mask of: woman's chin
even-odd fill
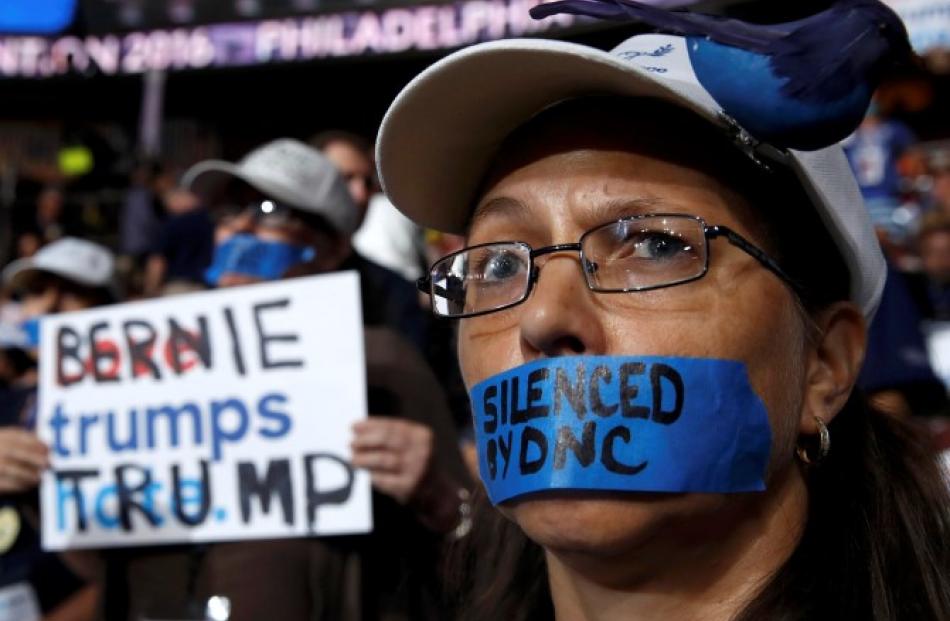
[[[685,531],[683,535],[687,537],[694,528],[701,530],[702,517],[722,506],[723,497],[716,495],[628,493],[612,494],[600,492],[549,492],[520,498],[501,507],[503,512],[520,526],[528,537],[551,552],[566,554],[587,554],[607,557],[627,554],[647,544],[661,532],[672,528]]]

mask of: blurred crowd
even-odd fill
[[[0,593],[11,588],[20,601],[35,601],[36,618],[53,619],[370,619],[437,619],[445,613],[438,572],[446,544],[467,532],[472,472],[463,455],[471,455],[467,397],[458,372],[451,324],[433,321],[414,283],[434,256],[453,250],[461,240],[426,234],[407,221],[378,193],[370,143],[360,136],[330,130],[307,141],[277,139],[256,148],[237,161],[204,160],[186,170],[143,159],[131,168],[114,217],[117,235],[101,228],[103,209],[76,206],[72,184],[23,184],[10,218],[12,257],[3,272],[4,293],[0,313],[0,504],[0,531],[6,518],[16,523],[7,542],[0,536],[4,562],[0,570]],[[131,549],[58,555],[40,551],[36,488],[50,455],[35,433],[39,329],[41,317],[109,304],[354,269],[360,275],[370,419],[353,427],[352,463],[371,472],[374,488],[374,532],[370,536]],[[244,571],[252,565],[263,573]]]
[[[901,417],[920,416],[936,431],[940,445],[946,444],[944,417],[947,413],[948,367],[950,352],[947,348],[948,320],[947,296],[950,291],[950,144],[920,142],[909,127],[899,120],[889,117],[874,104],[857,131],[843,143],[889,264],[889,274],[881,307],[871,325],[869,350],[862,376],[862,386],[883,410]]]
[[[7,257],[0,308],[0,544],[0,588],[32,588],[38,619],[451,619],[450,606],[441,596],[442,554],[470,527],[468,496],[476,479],[467,395],[456,362],[453,323],[433,319],[414,283],[434,260],[462,247],[463,238],[419,229],[389,204],[376,182],[371,141],[343,131],[327,131],[303,141],[276,137],[234,161],[206,160],[185,166],[142,157],[93,181],[81,174],[25,176],[15,181],[7,205]],[[359,271],[366,333],[370,420],[354,429],[353,463],[373,473],[377,530],[370,537],[252,542],[55,554],[41,552],[38,539],[36,487],[49,452],[35,434],[39,317],[97,306],[342,270]],[[899,417],[912,417],[931,428],[938,447],[950,448],[947,393],[950,386],[950,148],[921,147],[908,127],[872,108],[861,128],[844,144],[891,265],[884,300],[871,328],[871,346],[861,383],[879,408]],[[60,167],[83,170],[86,153],[61,153]],[[90,184],[113,189],[90,201]],[[11,539],[6,520],[17,524]]]

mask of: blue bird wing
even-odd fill
[[[880,29],[881,15],[855,7],[847,8],[829,10],[818,19],[810,19],[785,37],[775,40],[768,52],[772,57],[771,66],[776,75],[787,80],[782,88],[782,92],[792,98],[817,103],[835,101],[850,94],[860,87],[871,86],[877,78],[876,74],[883,58],[888,55],[890,48]]]
[[[761,53],[767,52],[776,39],[784,37],[788,31],[780,25],[772,26],[752,24],[725,17],[661,9],[633,0],[557,0],[532,7],[529,12],[533,18],[540,19],[560,13],[614,20],[641,22],[661,32],[685,36],[697,36],[706,37],[719,43]]]
[[[704,37],[717,43],[769,56],[774,74],[785,81],[781,92],[791,98],[813,103],[837,101],[860,89],[873,89],[885,60],[905,50],[910,53],[906,30],[896,13],[878,0],[838,0],[829,9],[796,21],[771,25],[754,24],[720,16],[662,9],[633,0],[556,0],[533,7],[530,11],[535,20],[561,13],[612,20],[641,22],[660,32],[685,36]]]

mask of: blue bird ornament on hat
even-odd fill
[[[557,0],[531,8],[531,16],[538,19],[561,13],[623,21],[639,21],[662,33],[684,36],[696,77],[728,115],[753,136],[774,146],[802,150],[814,150],[839,142],[852,133],[862,121],[875,89],[887,69],[915,59],[902,21],[891,9],[878,0],[840,0],[826,10],[798,21],[766,25],[753,24],[725,17],[661,9],[631,0]]]

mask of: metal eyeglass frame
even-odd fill
[[[578,252],[581,263],[584,267],[585,283],[591,291],[599,293],[625,293],[655,290],[686,284],[701,279],[708,273],[711,255],[710,241],[721,237],[753,258],[783,281],[801,298],[804,293],[803,288],[766,253],[741,235],[724,225],[709,226],[703,218],[686,214],[668,213],[653,213],[626,217],[599,225],[585,232],[576,243],[556,244],[535,249],[525,242],[515,241],[490,242],[467,247],[443,257],[434,263],[428,274],[416,280],[417,289],[430,296],[430,306],[434,315],[450,319],[459,319],[475,317],[501,311],[521,304],[528,298],[539,277],[540,268],[534,262],[537,257],[555,253],[569,251]],[[623,289],[602,289],[591,284],[590,275],[594,270],[585,269],[588,264],[596,267],[596,263],[587,260],[583,251],[583,243],[588,236],[605,228],[625,222],[657,217],[688,219],[698,222],[702,227],[706,242],[705,261],[702,271],[694,276],[663,284]],[[434,267],[442,262],[473,250],[500,244],[519,244],[529,248],[530,274],[524,294],[517,300],[492,309],[456,315],[444,315],[436,312],[432,279]]]

